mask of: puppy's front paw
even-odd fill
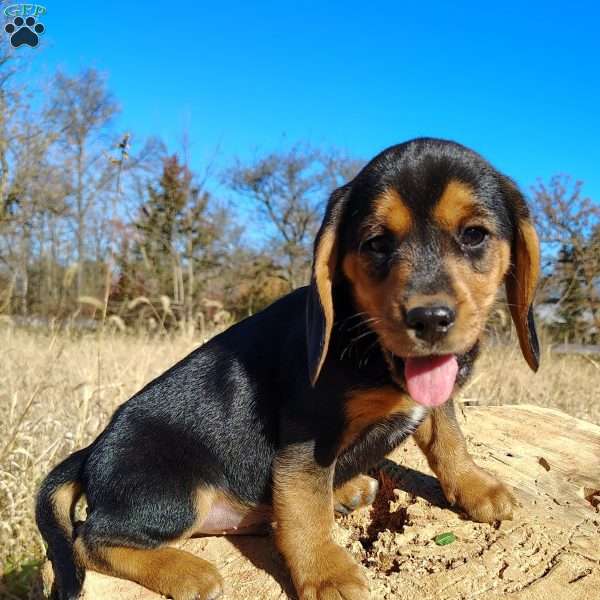
[[[361,474],[334,490],[334,507],[336,511],[341,514],[347,514],[359,508],[372,504],[377,494],[379,486],[377,479]]]
[[[443,486],[446,497],[451,504],[458,504],[468,515],[474,521],[491,523],[497,521],[513,519],[513,510],[518,506],[515,498],[506,486],[492,475],[474,464],[470,469],[462,473],[454,480]]]
[[[363,574],[360,566],[348,555],[346,551],[332,542],[324,545],[314,556],[310,567],[292,568],[292,575],[300,600],[365,600],[369,598],[369,591],[367,579]]]

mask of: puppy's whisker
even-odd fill
[[[352,339],[351,344],[352,345],[353,345],[361,339],[362,339],[370,335],[376,335],[376,332],[372,330],[369,330]]]
[[[358,312],[354,314],[347,317],[343,319],[337,323],[338,328],[342,331],[346,329],[348,322],[361,317],[364,316],[368,316],[368,313],[364,312]]]
[[[363,356],[359,363],[359,368],[366,365],[367,364],[369,359],[372,354],[372,352],[379,342],[379,339],[376,339],[365,351]]]
[[[343,349],[340,356],[340,360],[343,360],[346,355],[350,355],[351,351],[355,348],[357,343],[362,339],[367,337],[370,335],[376,335],[376,332],[370,329],[353,338],[350,341]]]
[[[372,317],[364,320],[352,326],[353,327],[348,328],[348,331],[351,331],[365,325],[372,324],[380,320],[380,319],[376,317]]]
[[[345,355],[346,355],[349,350],[351,346],[351,343],[350,343],[346,345],[342,351],[342,352],[340,356],[340,360],[343,360]]]
[[[345,318],[344,321],[350,320],[364,315],[367,315],[368,313],[364,311],[359,311]]]

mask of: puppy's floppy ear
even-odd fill
[[[513,237],[511,249],[511,265],[505,281],[507,298],[512,318],[516,328],[521,349],[528,364],[533,371],[538,371],[540,357],[539,344],[534,321],[533,302],[540,273],[540,250],[538,237],[531,218],[529,210],[523,196],[514,183],[506,177],[502,184],[508,204],[511,209],[513,217]]]
[[[307,343],[309,376],[311,385],[315,385],[326,357],[334,321],[333,288],[338,259],[338,232],[345,203],[350,191],[350,184],[333,191],[329,199],[323,221],[315,241],[310,289],[308,294],[307,313]]]

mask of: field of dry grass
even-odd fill
[[[70,452],[89,443],[105,425],[115,407],[156,376],[196,347],[202,340],[181,334],[171,338],[161,338],[108,333],[71,337],[58,334],[41,334],[5,327],[0,329],[0,577],[0,598],[34,597],[35,592],[29,589],[29,583],[45,550],[33,520],[33,500],[37,486],[50,467]],[[515,344],[508,347],[493,347],[484,353],[475,377],[462,394],[463,398],[486,404],[530,403],[557,408],[575,416],[600,424],[600,362],[573,356],[553,356],[545,352],[538,375],[530,373]]]

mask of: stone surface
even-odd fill
[[[372,599],[460,600],[505,598],[519,600],[592,600],[600,595],[600,428],[557,411],[530,406],[463,407],[458,410],[467,441],[475,460],[513,487],[521,505],[514,519],[497,526],[470,522],[447,504],[436,481],[412,440],[393,453],[379,475],[383,487],[374,506],[337,520],[336,538],[361,562],[370,580]],[[295,598],[291,581],[270,537],[207,537],[188,540],[181,546],[215,563],[225,578],[227,599],[273,600]],[[159,597],[133,583],[87,572],[84,600],[153,600]],[[450,545],[437,546],[432,538],[449,530],[458,538]],[[45,569],[47,589],[52,570]]]

